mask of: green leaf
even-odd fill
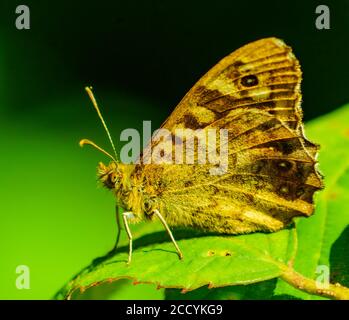
[[[128,252],[128,247],[122,247],[114,256],[98,259],[65,286],[56,297],[61,298],[67,298],[77,289],[83,291],[88,288],[104,282],[126,279],[131,279],[138,283],[155,283],[158,287],[173,288],[180,288],[184,291],[190,291],[206,285],[213,287],[219,287],[233,285],[244,285],[278,277],[281,273],[280,262],[287,262],[293,253],[294,239],[294,229],[286,229],[279,232],[268,234],[258,233],[240,236],[215,236],[187,230],[176,230],[175,237],[184,254],[184,260],[179,260],[171,242],[163,242],[169,236],[164,232],[156,232],[150,235],[146,235],[136,240],[134,244],[133,260],[130,266],[126,264]]]
[[[306,133],[310,139],[319,143],[321,147],[319,156],[320,170],[325,175],[325,189],[317,195],[315,215],[307,219],[297,220],[298,248],[294,267],[296,271],[309,278],[316,279],[320,274],[316,273],[318,266],[325,266],[329,267],[332,282],[340,282],[344,285],[348,285],[349,265],[349,239],[348,232],[349,216],[348,212],[349,194],[349,120],[349,104],[336,111],[312,121],[306,127]],[[274,293],[292,295],[304,299],[320,299],[317,297],[298,290],[280,280]]]

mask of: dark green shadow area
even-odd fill
[[[332,246],[330,254],[330,283],[339,283],[344,286],[349,287],[349,261],[348,257],[349,249],[349,226],[347,226],[339,237]]]
[[[211,236],[226,237],[231,237],[235,235],[215,233],[217,232],[207,232],[193,229],[189,228],[173,228],[172,232],[174,237],[178,241],[184,239],[189,239],[205,237]],[[133,249],[135,250],[138,248],[146,247],[146,246],[159,243],[169,242],[170,240],[168,233],[165,231],[157,231],[150,234],[147,234],[133,240]],[[128,245],[119,247],[115,252],[112,251],[105,255],[97,258],[93,260],[91,264],[84,270],[89,270],[94,269],[97,265],[109,260],[116,254],[122,252],[128,252],[129,248]],[[296,225],[292,223],[284,229],[291,230]],[[173,254],[177,255],[175,248],[173,248]],[[113,263],[117,261],[112,261],[109,263]],[[159,249],[153,249],[156,250],[161,250]]]
[[[186,293],[182,293],[181,290],[175,289],[165,289],[165,299],[168,300],[236,300],[267,300],[271,298],[273,294],[276,284],[277,279],[270,279],[272,280],[264,281],[259,283],[247,285],[228,286],[226,287],[209,289],[207,286]]]
[[[74,292],[72,299],[75,300],[116,300],[149,300],[147,299],[156,300],[160,300],[164,299],[164,289],[156,289],[155,285],[145,284],[135,284],[131,281],[126,279],[122,279],[112,283],[103,283],[95,287],[91,287],[82,293],[78,291]]]

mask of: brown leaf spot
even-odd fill
[[[329,200],[335,200],[337,197],[338,196],[336,192],[330,192],[327,197]]]

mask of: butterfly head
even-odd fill
[[[103,186],[115,193],[117,205],[121,207],[126,211],[132,211],[132,217],[127,218],[132,224],[143,220],[146,216],[145,211],[147,209],[146,205],[151,204],[143,200],[143,195],[135,185],[133,185],[131,175],[134,169],[134,165],[130,164],[125,164],[113,161],[106,165],[100,162],[98,166],[98,177]]]
[[[122,173],[121,172],[118,168],[118,164],[117,163],[113,161],[108,165],[106,165],[101,162],[99,163],[98,168],[98,177],[101,182],[106,188],[111,189],[117,189],[120,185],[122,177]]]

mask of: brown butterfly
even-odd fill
[[[122,217],[129,239],[129,264],[132,253],[132,236],[128,222],[136,222],[144,219],[149,220],[158,217],[165,227],[175,246],[180,258],[182,254],[168,226],[187,226],[213,232],[229,234],[240,234],[262,231],[272,232],[284,228],[297,216],[309,216],[314,212],[313,193],[322,188],[322,178],[316,167],[318,146],[305,138],[303,131],[300,88],[301,72],[299,63],[288,46],[281,40],[274,38],[266,38],[247,44],[224,58],[199,80],[185,96],[161,127],[172,133],[172,150],[187,142],[177,135],[178,129],[190,129],[194,130],[225,129],[228,133],[228,171],[219,175],[209,174],[213,164],[144,163],[144,159],[152,156],[152,151],[160,142],[154,138],[145,149],[136,163],[124,164],[89,140],[82,139],[79,145],[90,144],[109,156],[113,161],[107,165],[100,163],[98,169],[99,178],[106,187],[114,191],[117,199],[117,206],[123,209]],[[86,88],[107,132],[114,150],[114,145],[91,90]],[[198,149],[196,144],[191,151],[197,156]],[[120,227],[116,245],[120,234]]]

